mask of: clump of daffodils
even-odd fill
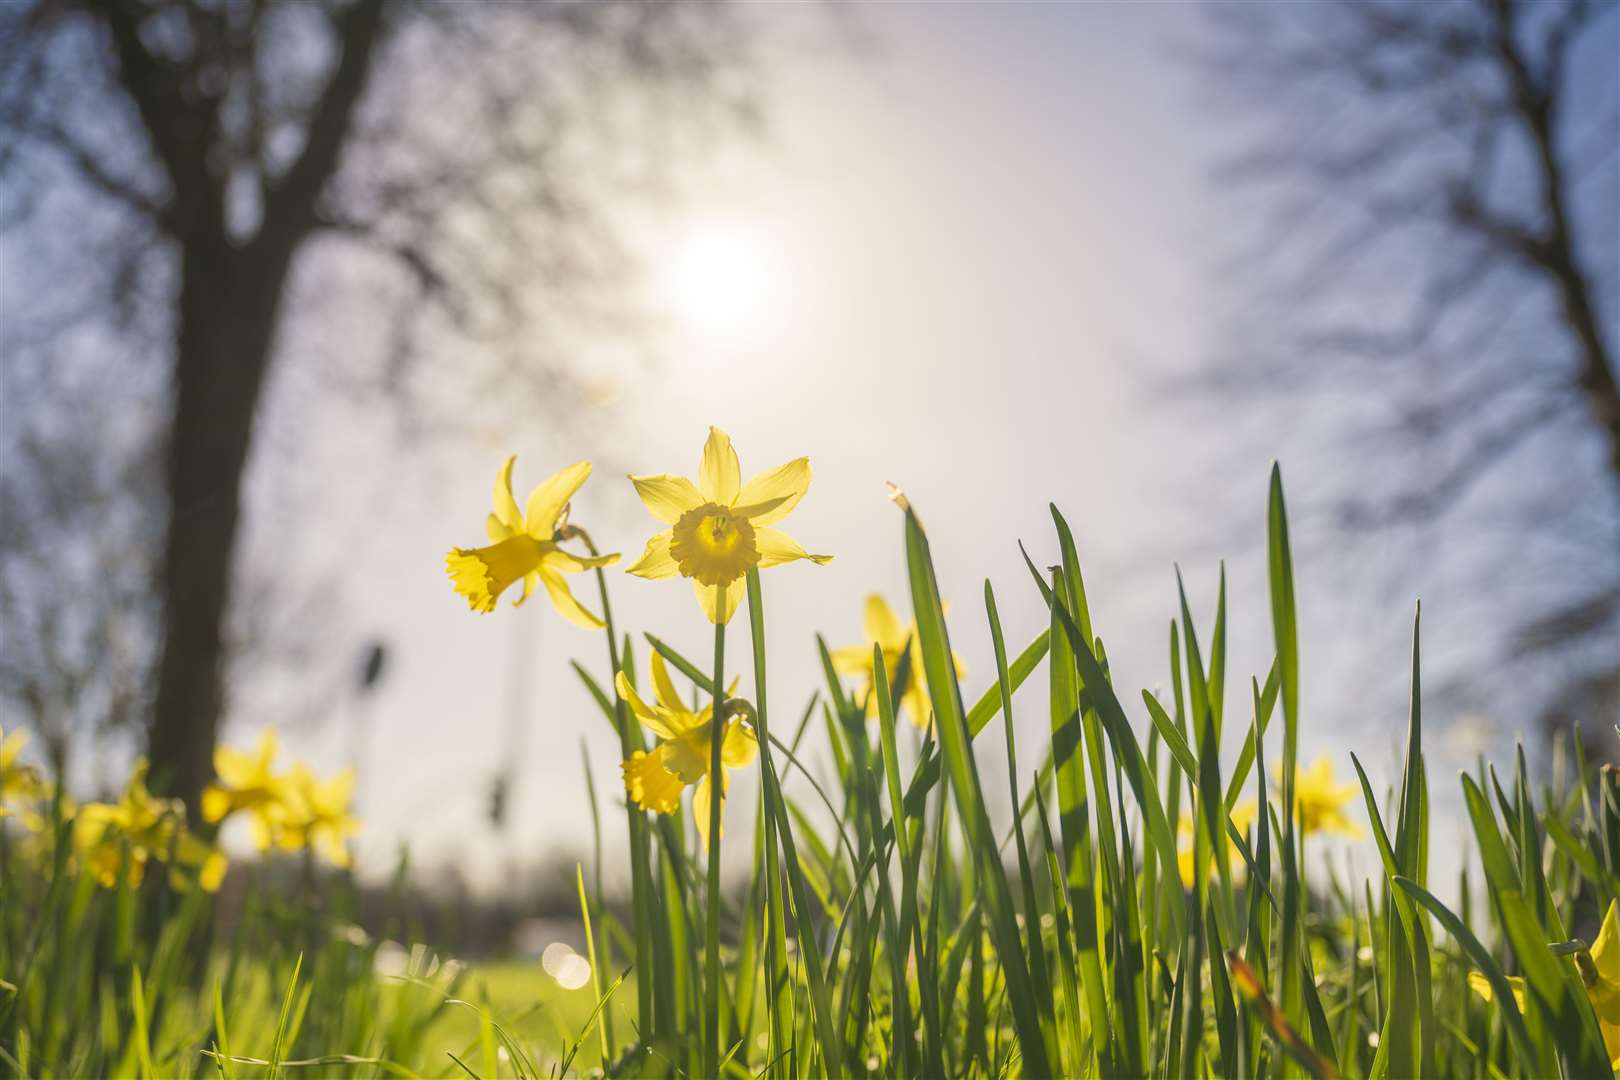
[[[0,730],[0,817],[16,817],[30,838],[33,851],[49,859],[49,846],[39,847],[54,827],[56,815],[71,823],[72,854],[77,864],[102,887],[139,886],[150,862],[165,865],[175,888],[185,888],[194,880],[206,891],[217,891],[228,864],[221,850],[188,828],[183,804],[178,800],[154,796],[146,785],[147,761],[140,757],[116,802],[92,802],[81,807],[56,788],[39,768],[21,760],[29,739],[27,731],[15,730],[8,735]]]
[[[350,814],[355,772],[349,768],[324,781],[303,763],[294,763],[285,773],[274,770],[277,742],[274,730],[265,729],[256,748],[250,752],[222,746],[215,750],[214,763],[218,781],[203,791],[202,814],[209,823],[220,823],[235,815],[249,820],[254,844],[262,853],[274,847],[284,851],[312,850],[337,867],[347,867],[352,863],[346,840],[360,829],[360,822]]]
[[[167,863],[172,885],[183,889],[194,878],[205,891],[217,891],[228,864],[222,851],[186,828],[184,806],[179,800],[156,797],[146,788],[147,761],[138,759],[125,788],[116,803],[89,803],[78,810],[73,823],[74,849],[82,864],[102,887],[115,888],[122,878],[131,887],[141,884],[148,862]]]

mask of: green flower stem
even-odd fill
[[[724,665],[726,586],[722,584],[717,591],[715,609],[719,619],[715,625],[713,692],[713,709],[711,715],[711,759],[707,782],[709,794],[708,862],[705,965],[708,976],[705,989],[703,1076],[716,1078],[719,1074],[720,1002],[719,921],[721,858],[720,829],[724,782],[722,757],[725,695]]]
[[[626,811],[632,851],[632,899],[636,954],[635,963],[639,1030],[646,1041],[655,1030],[653,962],[654,948],[651,920],[653,884],[649,868],[650,849],[645,814],[626,798]],[[621,668],[617,636],[604,571],[600,566],[594,570],[597,579],[610,661],[608,685],[613,697],[615,726],[620,736],[622,757],[628,760],[635,751],[644,749],[639,729],[631,720],[627,704],[612,688]],[[577,526],[572,526],[593,558],[601,554],[587,532]]]

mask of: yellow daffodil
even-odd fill
[[[1304,835],[1321,832],[1337,833],[1353,839],[1361,837],[1362,831],[1358,824],[1344,814],[1344,808],[1360,795],[1360,786],[1354,782],[1340,785],[1335,782],[1332,760],[1328,755],[1321,755],[1306,769],[1297,772],[1295,800],[1298,813],[1299,828]],[[1279,787],[1281,783],[1280,765],[1275,771]]]
[[[0,728],[0,816],[8,816],[13,812],[8,808],[12,804],[26,805],[39,799],[45,792],[44,780],[36,768],[20,762],[19,758],[30,737],[26,730],[15,730],[8,736]]]
[[[361,823],[349,813],[355,778],[354,769],[346,769],[326,781],[321,780],[303,763],[293,765],[285,780],[287,819],[277,840],[286,850],[314,849],[336,867],[349,867],[351,861],[346,839],[361,828]]]
[[[640,698],[621,671],[616,678],[617,691],[644,726],[661,740],[652,751],[637,751],[621,765],[628,795],[640,808],[668,814],[677,813],[683,788],[695,785],[692,807],[697,829],[707,849],[710,820],[710,770],[714,736],[711,703],[695,713],[677,694],[661,654],[653,652],[651,665],[656,704],[648,704]],[[726,770],[744,767],[753,762],[758,750],[756,734],[740,718],[732,717],[724,726],[721,758],[723,765],[720,785],[722,810],[727,782]]]
[[[75,847],[91,873],[102,887],[116,887],[122,871],[131,887],[140,884],[148,860],[170,863],[171,880],[181,888],[192,871],[205,891],[217,891],[228,865],[223,853],[188,830],[184,823],[184,806],[177,800],[154,797],[146,786],[147,761],[139,758],[124,792],[115,804],[91,803],[79,810],[74,823]]]
[[[563,575],[615,563],[619,555],[583,556],[564,551],[557,545],[577,532],[567,524],[569,502],[591,473],[591,463],[584,460],[569,466],[537,485],[529,494],[525,510],[520,511],[511,489],[511,474],[516,455],[505,460],[494,485],[494,511],[486,520],[486,530],[492,545],[475,549],[452,548],[445,562],[456,591],[466,597],[472,611],[493,612],[500,593],[520,580],[523,588],[513,606],[521,605],[528,597],[536,583],[543,584],[555,607],[565,618],[586,629],[601,629],[604,623],[576,600]]]
[[[277,750],[275,730],[266,729],[261,735],[257,750],[250,753],[223,746],[217,747],[214,753],[214,764],[219,783],[207,786],[202,795],[201,810],[205,821],[215,823],[236,812],[246,811],[252,823],[255,846],[262,852],[268,850],[285,817],[285,785],[272,769]]]
[[[878,703],[871,691],[874,683],[874,662],[872,644],[881,647],[886,673],[892,690],[897,679],[902,655],[909,654],[907,682],[901,697],[901,705],[916,727],[926,729],[930,723],[929,700],[921,650],[914,622],[903,625],[881,595],[873,593],[866,598],[864,628],[869,644],[837,648],[830,653],[834,667],[839,673],[861,676],[868,718],[878,716]],[[966,671],[959,657],[953,651],[952,658],[958,678],[965,677]]]
[[[1620,1074],[1620,900],[1611,900],[1596,940],[1586,954],[1577,954],[1577,967],[1597,1018],[1613,1071]],[[1479,971],[1469,972],[1468,984],[1486,1003],[1495,1000],[1490,981]],[[1508,976],[1507,980],[1521,1012],[1526,1008],[1525,980],[1518,976]]]
[[[1178,860],[1180,877],[1185,888],[1192,889],[1195,885],[1195,822],[1191,816],[1183,814],[1178,824]],[[1230,813],[1232,823],[1240,833],[1246,834],[1255,821],[1258,813],[1258,804],[1252,799],[1238,803]],[[1228,834],[1226,838],[1230,865],[1235,879],[1242,880],[1246,875],[1246,865],[1237,846]],[[1207,873],[1213,873],[1215,864],[1212,853]]]
[[[651,538],[642,557],[627,572],[652,580],[680,575],[692,579],[696,595],[712,623],[728,623],[744,592],[741,580],[750,569],[770,567],[805,558],[824,565],[832,556],[808,554],[789,535],[769,526],[784,519],[806,493],[812,476],[808,459],[801,457],[742,483],[739,462],[727,434],[712,426],[702,454],[697,484],[684,477],[664,475],[630,477],[651,515],[671,527]],[[720,594],[724,591],[724,607],[721,611]]]

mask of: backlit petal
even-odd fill
[[[694,590],[699,602],[710,621],[717,624],[729,623],[737,608],[745,591],[745,587],[741,580],[725,587],[725,604],[723,612],[718,611],[718,594],[721,587],[707,585],[693,579]]]
[[[627,572],[644,578],[656,580],[676,576],[679,571],[678,565],[670,552],[670,545],[672,538],[672,530],[666,530],[649,539],[642,557],[634,564],[627,568]]]
[[[736,499],[741,485],[739,462],[728,435],[712,425],[702,453],[697,486],[705,499],[727,506],[732,505]]]
[[[556,522],[565,506],[590,475],[592,467],[590,461],[580,461],[568,466],[539,484],[531,492],[528,498],[525,518],[529,534],[540,541],[550,539],[554,534]]]
[[[808,559],[821,566],[832,560],[832,556],[809,554],[795,541],[785,533],[769,527],[755,528],[755,545],[759,555],[759,567],[765,568],[801,559]]]
[[[892,609],[881,595],[874,593],[868,596],[865,603],[864,628],[869,642],[882,645],[886,650],[899,650],[908,634]]]
[[[512,493],[511,476],[515,461],[517,455],[510,455],[505,460],[498,473],[493,492],[494,517],[510,530],[521,530],[524,526],[524,521]],[[491,540],[497,540],[505,537],[492,535]]]
[[[873,654],[870,646],[858,645],[837,648],[829,651],[834,670],[841,674],[870,676],[873,669]]]
[[[706,500],[688,478],[669,474],[645,476],[630,476],[631,480],[649,513],[656,519],[666,524],[674,524],[682,514],[703,504]]]
[[[655,649],[652,653],[650,663],[655,695],[658,700],[665,708],[679,712],[690,711],[677,692],[671,679],[663,655]]]
[[[573,596],[565,580],[562,575],[542,565],[539,575],[555,607],[565,618],[584,629],[594,630],[603,628],[603,622],[582,606]]]
[[[722,761],[726,768],[739,768],[749,766],[755,759],[758,752],[758,745],[756,733],[740,720],[733,720],[728,724],[722,747]]]
[[[563,572],[574,573],[615,564],[621,558],[617,552],[598,556],[584,556],[554,548],[545,553],[543,563]]]
[[[705,851],[708,850],[710,822],[710,778],[706,776],[694,790],[692,804],[695,823]],[[723,839],[724,832],[723,819],[726,783],[725,775],[722,771],[721,796],[721,825],[720,834]]]
[[[811,480],[811,470],[808,458],[801,457],[773,469],[754,475],[738,492],[734,505],[741,507],[760,505],[769,508],[749,517],[755,525],[770,525],[783,519],[792,511],[807,491]]]
[[[513,535],[515,530],[502,522],[496,514],[492,513],[486,516],[486,534],[492,543],[501,541]]]
[[[633,713],[642,724],[659,737],[665,739],[672,739],[677,737],[679,733],[677,727],[669,723],[665,713],[645,702],[631,685],[623,672],[619,672],[615,679],[615,687],[619,695],[628,705]]]

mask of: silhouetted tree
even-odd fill
[[[1617,381],[1617,208],[1620,204],[1620,18],[1615,3],[1586,0],[1458,0],[1429,3],[1347,0],[1332,3],[1222,5],[1213,9],[1207,80],[1241,148],[1222,170],[1252,200],[1266,225],[1240,243],[1236,261],[1254,303],[1212,379],[1226,392],[1280,394],[1287,418],[1307,415],[1346,465],[1336,525],[1364,537],[1394,527],[1451,533],[1443,552],[1480,598],[1477,639],[1486,644],[1450,688],[1494,710],[1538,713],[1547,723],[1585,717],[1588,734],[1613,721],[1620,682],[1620,385]],[[1420,564],[1432,584],[1439,566],[1427,548]]]
[[[87,626],[112,613],[142,619],[142,602],[108,597],[94,572],[71,575],[58,554],[87,539],[131,544],[130,565],[150,554],[155,600],[146,606],[151,664],[131,657],[131,679],[142,686],[154,780],[192,803],[208,778],[219,719],[244,479],[270,374],[288,360],[277,334],[309,304],[289,287],[308,261],[341,259],[384,360],[334,363],[332,383],[385,393],[418,416],[481,416],[525,402],[566,400],[577,380],[556,355],[569,330],[622,317],[613,289],[626,267],[604,199],[627,180],[655,176],[677,118],[748,118],[747,29],[734,10],[715,3],[559,2],[491,4],[386,0],[32,0],[0,9],[0,219],[6,235],[5,397],[8,469],[29,439],[43,448],[44,467],[7,477],[4,588],[9,663],[15,643],[49,651],[42,615]],[[142,489],[152,541],[96,523],[117,483],[114,469],[76,478],[53,466],[64,445],[162,463]],[[60,631],[80,664],[99,663],[94,630]],[[17,702],[49,669],[26,657],[6,687]]]

